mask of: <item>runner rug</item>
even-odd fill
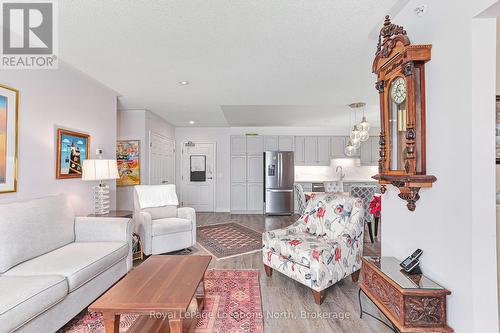
[[[231,221],[230,223],[225,223],[213,225],[201,226],[197,227],[197,243],[211,254],[218,259],[226,258],[259,251],[262,249],[262,234],[256,231]]]
[[[205,277],[205,285],[206,299],[204,311],[196,315],[198,319],[196,326],[191,327],[190,333],[263,333],[263,321],[262,306],[258,270],[207,270]],[[61,329],[57,333],[105,333],[101,314],[84,310]],[[120,333],[126,332],[138,317],[134,315],[122,315],[120,322]],[[193,301],[191,310],[195,311],[197,302]]]

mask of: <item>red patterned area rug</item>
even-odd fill
[[[218,259],[226,258],[256,252],[262,250],[262,234],[256,231],[236,223],[230,222],[231,223],[226,223],[211,225],[197,227],[197,243],[211,254]]]
[[[191,328],[190,333],[263,333],[263,315],[258,270],[207,270],[205,277],[205,285],[206,299],[204,311],[196,315],[198,319],[196,326]],[[105,333],[101,314],[84,310],[61,329],[57,333]],[[120,322],[120,333],[126,332],[136,319],[136,315],[122,315]],[[196,307],[194,300],[191,304]],[[197,310],[193,307],[192,311]]]

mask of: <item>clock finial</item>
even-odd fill
[[[390,15],[386,15],[385,18],[384,22],[384,26],[387,26],[391,24]]]

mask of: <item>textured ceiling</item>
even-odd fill
[[[119,107],[123,109],[140,108],[151,110],[178,126],[187,126],[190,119],[200,126],[270,126],[303,125],[306,113],[308,126],[322,125],[346,120],[347,104],[359,100],[368,102],[370,110],[376,108],[378,96],[374,87],[375,77],[371,72],[371,65],[377,41],[369,38],[370,33],[398,1],[394,0],[301,0],[198,0],[157,1],[145,0],[65,0],[59,2],[60,20],[60,55],[62,59],[120,93]],[[178,81],[188,80],[190,85],[182,86]]]

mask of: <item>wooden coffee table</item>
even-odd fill
[[[120,314],[137,314],[141,315],[127,332],[164,332],[179,333],[188,328],[190,319],[186,318],[185,314],[194,296],[196,296],[199,311],[204,307],[204,276],[212,256],[178,256],[152,256],[128,274],[98,299],[89,307],[89,311],[102,312],[106,333],[119,333]]]

